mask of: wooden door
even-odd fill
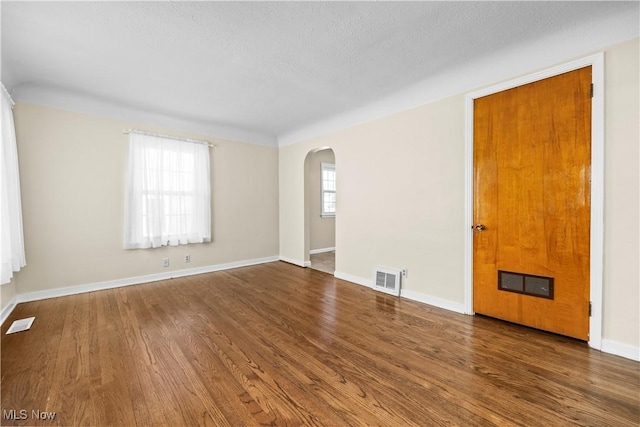
[[[591,117],[591,66],[477,99],[474,104],[474,250],[473,268],[474,312],[588,341],[589,332]]]

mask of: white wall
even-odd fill
[[[303,163],[308,150],[328,145],[334,150],[340,177],[338,192],[339,214],[336,219],[336,275],[360,283],[370,282],[374,266],[407,268],[409,273],[403,285],[408,296],[462,312],[464,300],[463,265],[464,235],[464,94],[458,94],[416,108],[280,148],[280,254],[288,259],[303,260],[303,222],[304,214]],[[603,323],[603,343],[636,352],[640,345],[638,254],[638,207],[639,201],[638,164],[639,126],[638,39],[606,48],[605,235],[605,257]]]
[[[197,135],[18,102],[14,110],[20,170],[23,216],[27,266],[14,276],[17,294],[24,294],[203,267],[273,257],[278,255],[278,168],[277,148],[225,140],[203,135]],[[128,141],[123,129],[140,128],[150,131],[211,141],[217,145],[211,152],[212,196],[212,243],[139,250],[123,250],[124,187]],[[162,268],[162,257],[170,257],[170,267]],[[192,255],[190,264],[183,263],[184,253]]]

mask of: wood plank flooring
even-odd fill
[[[404,299],[393,298],[316,271],[278,262],[92,293],[20,304],[1,328],[1,380],[2,425],[120,425],[124,426],[357,425],[411,426],[452,425],[502,425],[551,426],[560,425],[637,426],[640,421],[640,363],[588,349],[586,343],[487,318],[461,315]],[[13,320],[36,315],[31,331],[3,335]],[[53,421],[35,418],[53,413]]]

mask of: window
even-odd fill
[[[336,177],[335,164],[327,163],[321,163],[321,193],[322,201],[321,199],[322,210],[321,217],[334,217],[336,212]]]
[[[14,104],[4,85],[0,84],[0,220],[0,285],[10,282],[14,273],[26,265],[23,231],[18,154],[16,142],[16,136],[12,109]]]
[[[208,145],[145,134],[132,131],[129,136],[129,152],[125,209],[125,234],[124,245],[125,249],[160,247],[160,246],[207,242],[211,241],[210,172]]]

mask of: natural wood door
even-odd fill
[[[588,341],[589,326],[590,236],[591,66],[477,99],[474,104],[474,256],[473,264],[474,312]]]

